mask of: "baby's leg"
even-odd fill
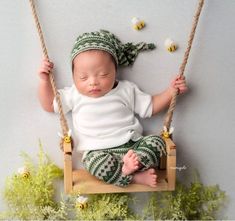
[[[142,171],[151,168],[155,168],[159,165],[160,157],[164,154],[166,153],[165,148],[165,141],[159,136],[155,135],[152,135],[144,137],[138,142],[137,148],[136,146],[134,150],[138,156],[139,162],[142,166]]]
[[[118,154],[113,153],[109,150],[101,150],[97,151],[90,151],[88,152],[83,160],[84,166],[91,174],[95,176],[99,179],[102,180],[107,183],[112,184],[123,187],[128,185],[130,184],[132,180],[132,176],[127,176],[122,174],[122,166],[121,159],[118,155]]]
[[[139,184],[147,185],[152,187],[156,187],[157,185],[157,175],[155,169],[151,168],[150,169],[140,172],[135,173],[133,176],[132,183]]]

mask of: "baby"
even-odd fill
[[[181,94],[186,92],[187,88],[184,77],[176,76],[165,91],[159,94],[151,96],[141,91],[134,83],[127,81],[121,81],[116,79],[117,67],[132,65],[140,51],[154,49],[154,45],[141,42],[137,44],[128,43],[124,44],[114,35],[107,31],[102,30],[98,32],[85,33],[79,36],[76,41],[71,53],[71,62],[74,84],[70,87],[59,90],[61,97],[63,108],[65,113],[72,112],[72,116],[75,136],[78,138],[78,150],[83,152],[83,162],[84,166],[91,174],[108,183],[123,187],[127,186],[131,183],[143,184],[153,187],[157,187],[157,175],[155,170],[164,151],[165,143],[161,137],[156,135],[142,136],[143,129],[135,115],[136,114],[143,118],[150,117],[160,111],[168,105],[175,90]],[[39,87],[39,99],[42,106],[47,112],[58,112],[58,106],[55,100],[49,79],[49,74],[53,67],[53,63],[44,58],[39,73],[40,78]]]

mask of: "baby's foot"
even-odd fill
[[[156,187],[157,185],[157,175],[155,169],[151,168],[147,170],[142,172],[135,173],[133,177],[132,183],[147,185],[151,187]]]
[[[123,163],[122,171],[123,175],[129,175],[133,173],[134,172],[139,169],[139,164],[140,166],[137,154],[132,150],[130,150],[124,155],[123,159],[124,165]]]

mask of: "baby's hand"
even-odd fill
[[[47,58],[43,59],[42,63],[39,69],[38,73],[41,80],[47,80],[45,81],[49,80],[49,75],[53,68],[54,64],[47,59],[45,59]]]
[[[187,84],[186,86],[186,81],[184,76],[177,75],[173,80],[171,83],[170,87],[174,90],[177,90],[178,92],[178,94],[182,94],[186,92],[188,89]]]

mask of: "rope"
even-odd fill
[[[61,100],[60,95],[57,90],[56,83],[55,85],[55,80],[54,76],[52,72],[50,72],[49,77],[53,92],[54,95],[58,105],[59,114],[60,118],[60,122],[63,135],[64,136],[68,135],[69,127],[68,129],[68,124],[66,119],[62,108],[62,104]],[[43,35],[43,34],[39,20],[37,14],[34,2],[32,1],[34,0],[29,0],[32,11],[32,12],[36,26],[39,36],[42,50],[43,50],[44,57],[49,60],[49,58]],[[62,148],[62,142],[60,145],[61,145]]]
[[[196,29],[201,12],[202,8],[204,4],[204,0],[199,0],[198,6],[196,12],[194,16],[193,22],[190,34],[189,36],[188,45],[185,52],[182,63],[179,69],[179,74],[181,78],[184,74],[185,69],[189,56],[191,48],[193,41],[195,35]],[[173,95],[170,103],[169,108],[166,114],[164,121],[164,126],[169,130],[172,121],[173,113],[175,109],[177,96],[178,95],[178,91],[176,90]]]

